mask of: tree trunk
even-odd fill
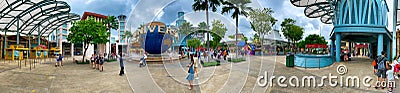
[[[205,0],[206,4],[206,14],[207,28],[207,40],[206,38],[207,42],[206,40],[207,45],[206,50],[207,48],[207,52],[208,54],[210,50],[209,49],[210,44],[209,43],[209,36],[210,38],[209,34],[208,30],[209,32],[209,19],[208,6],[208,0]],[[207,62],[209,62],[209,58],[207,53]]]
[[[236,25],[235,23],[236,27],[235,35],[236,49],[237,47],[236,52],[236,58],[238,58],[239,49],[237,36],[238,34],[238,16],[237,15],[235,21],[236,19]]]
[[[89,45],[86,43],[84,43],[84,51],[83,55],[82,62],[86,62],[84,60],[86,55],[86,51],[87,51]]]

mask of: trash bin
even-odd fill
[[[287,53],[286,58],[286,66],[289,67],[294,67],[294,54],[290,53]]]

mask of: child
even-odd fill
[[[189,68],[188,69],[188,73],[189,73],[187,77],[185,78],[189,81],[189,85],[188,89],[191,90],[193,87],[194,73],[195,73],[193,65],[194,65],[194,60],[191,60],[191,62],[188,66]],[[191,59],[193,59],[193,56],[191,56]]]
[[[388,92],[391,93],[392,93],[392,91],[393,87],[391,87],[395,85],[390,85],[391,83],[390,84],[389,82],[394,82],[394,72],[392,68],[393,67],[389,65],[388,68],[389,70],[386,72],[387,76],[387,80],[388,78],[389,87],[387,88],[389,88]]]

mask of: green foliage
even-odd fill
[[[234,35],[230,35],[230,36],[227,37],[233,39],[236,37]]]
[[[277,20],[272,16],[273,10],[270,8],[266,8],[262,9],[256,9],[252,10],[249,12],[249,16],[251,21],[250,23],[253,30],[260,35],[264,35],[270,31],[272,30],[272,28],[275,24]],[[264,37],[261,38],[263,39],[259,39],[259,37],[258,37],[254,39],[256,39],[261,41],[261,44],[263,44]]]
[[[242,40],[246,42],[248,41],[248,38],[247,37],[243,37]]]
[[[226,26],[222,23],[221,22],[220,20],[213,20],[212,23],[212,27],[211,32],[213,32],[220,36],[220,37],[224,37],[227,30]]]
[[[253,35],[253,42],[256,44],[260,43],[259,42],[259,35],[257,33]]]
[[[242,58],[233,58],[227,61],[237,63],[239,62],[246,61]]]
[[[297,47],[304,48],[305,48],[307,44],[326,44],[329,42],[326,42],[324,37],[322,36],[320,36],[316,34],[314,34],[307,36],[305,39],[305,40],[300,41],[297,45],[299,46]]]
[[[194,39],[190,39],[185,42],[187,42],[187,46],[191,47],[195,47],[195,48],[200,46],[201,45],[201,41],[199,39],[195,38]]]
[[[107,30],[114,29],[116,29],[114,30],[118,29],[119,24],[117,18],[114,16],[108,16],[107,19],[104,19],[103,22],[104,25],[107,25]]]
[[[221,64],[217,62],[204,62],[203,67],[215,66],[219,66]]]
[[[67,36],[67,40],[71,42],[72,43],[83,43],[84,45],[84,58],[88,47],[88,44],[104,44],[108,42],[109,41],[108,38],[110,35],[110,34],[111,33],[107,32],[107,28],[102,22],[98,22],[93,19],[95,18],[90,17],[86,20],[84,20],[78,21],[73,23],[73,25],[70,29],[71,33]]]
[[[192,32],[193,28],[192,26],[194,25],[190,24],[190,22],[185,22],[184,24],[183,22],[179,28],[178,33],[182,34],[187,35]]]
[[[132,35],[131,31],[127,31],[122,35],[122,39],[128,39],[128,40],[133,37],[133,33]]]
[[[220,0],[194,0],[195,3],[192,5],[192,9],[195,11],[206,10],[208,13],[208,9],[211,8],[213,12],[216,12],[218,5],[219,7],[221,3]]]
[[[314,34],[307,36],[305,39],[305,43],[308,44],[327,44],[327,42],[326,42],[324,37],[322,36],[320,36],[316,34]]]
[[[297,45],[299,48],[305,48],[306,44],[306,41],[304,40],[302,40],[298,42]]]
[[[207,24],[204,22],[202,22],[198,24],[198,29],[207,29]]]
[[[283,34],[288,40],[292,41],[293,44],[298,41],[301,40],[304,32],[303,30],[305,29],[301,27],[296,25],[295,24],[296,21],[290,18],[285,18],[281,25]]]

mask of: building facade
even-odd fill
[[[126,16],[124,15],[119,15],[118,18],[119,27],[118,28],[118,42],[116,43],[118,47],[114,47],[117,49],[115,49],[116,53],[120,54],[118,53],[126,54],[127,52],[128,43],[128,39],[127,38],[123,38],[123,36],[127,30],[126,29]]]

